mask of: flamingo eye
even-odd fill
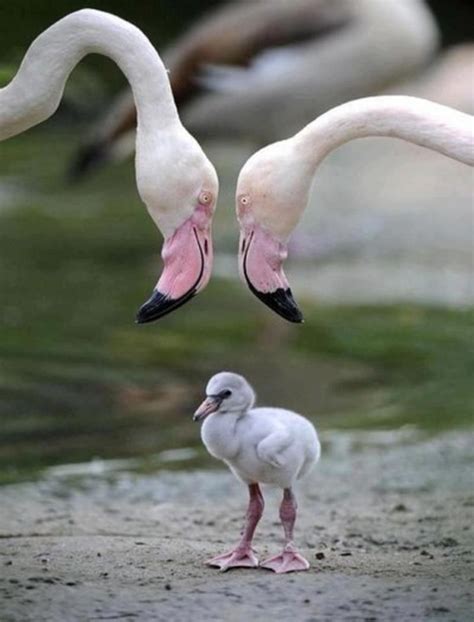
[[[204,205],[208,205],[211,203],[212,197],[210,193],[206,191],[204,191],[200,193],[199,198],[199,202]]]
[[[225,399],[231,396],[232,395],[232,391],[230,390],[224,390],[218,395],[223,399]]]
[[[241,205],[246,206],[250,204],[250,198],[248,195],[244,195],[240,197],[240,201]]]

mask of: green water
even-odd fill
[[[161,241],[136,194],[131,163],[104,171],[81,186],[69,186],[61,180],[65,165],[78,140],[57,130],[53,124],[6,142],[0,146],[0,295],[0,482],[29,477],[43,466],[102,458],[141,456],[145,461],[163,449],[200,446],[199,434],[190,417],[201,398],[209,375],[226,368],[247,374],[258,390],[261,402],[295,408],[312,417],[320,428],[392,428],[410,424],[432,432],[472,423],[473,312],[414,307],[323,307],[301,300],[307,322],[301,326],[287,325],[259,303],[240,282],[215,279],[201,295],[174,314],[152,325],[135,326],[134,312],[148,296],[160,271],[158,256]],[[237,234],[230,200],[219,204],[216,226],[217,249],[234,250]],[[196,463],[209,462],[202,450]]]

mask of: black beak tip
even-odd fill
[[[257,290],[253,290],[256,296],[265,304],[279,315],[288,321],[294,323],[304,323],[304,318],[293,297],[291,290],[288,287],[287,289],[279,288],[273,292],[267,293],[260,292]]]
[[[142,324],[147,323],[159,318],[162,312],[166,309],[169,299],[159,292],[155,291],[151,297],[141,306],[136,315],[135,320],[137,324]]]
[[[156,290],[155,290],[150,298],[142,305],[137,313],[135,320],[136,324],[145,324],[156,320],[175,310],[184,304],[195,295],[195,290],[191,290],[179,298],[174,299]]]

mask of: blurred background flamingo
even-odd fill
[[[187,128],[200,138],[247,140],[258,146],[290,135],[303,125],[326,110],[345,101],[379,92],[394,83],[413,75],[432,59],[438,46],[439,32],[433,17],[423,0],[357,0],[295,0],[290,3],[285,0],[258,0],[254,2],[229,2],[207,14],[172,44],[164,53],[174,95]],[[133,149],[133,132],[136,119],[134,103],[129,91],[121,95],[80,151],[71,167],[71,175],[76,178],[106,160],[126,157]]]

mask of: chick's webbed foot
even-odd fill
[[[241,567],[254,568],[258,567],[259,563],[257,558],[250,547],[237,547],[237,548],[229,552],[212,558],[206,561],[206,564],[210,566],[217,567],[223,572],[230,568]]]
[[[285,549],[278,555],[269,558],[263,561],[259,566],[262,568],[271,570],[278,574],[290,572],[303,571],[308,570],[310,566],[309,562],[292,547],[285,547]]]

